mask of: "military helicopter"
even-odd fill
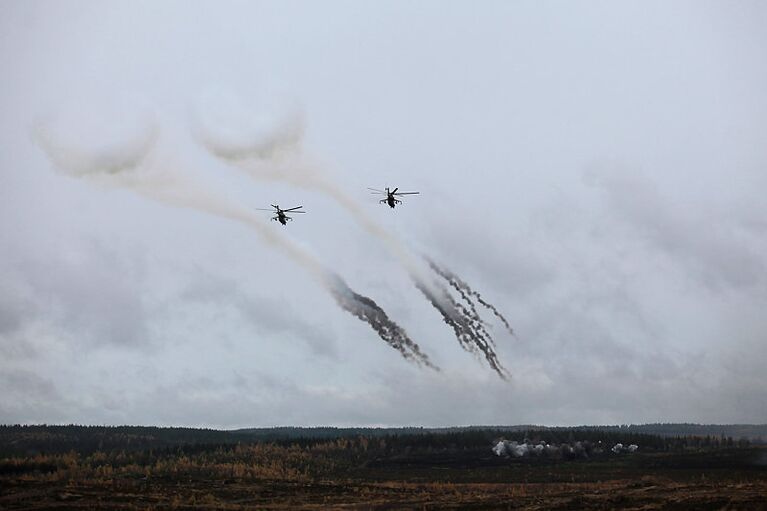
[[[398,196],[419,194],[419,192],[398,192],[398,188],[395,188],[392,192],[388,186],[385,191],[372,188],[368,188],[372,194],[385,195],[387,196],[379,201],[379,202],[383,204],[388,204],[392,208],[394,208],[396,204],[400,204],[403,202],[397,199]]]
[[[271,205],[274,210],[266,208],[255,208],[256,210],[265,211],[270,211],[276,214],[271,220],[279,221],[282,225],[286,225],[288,221],[293,219],[291,217],[286,215],[286,213],[305,213],[307,212],[298,210],[304,206],[299,206],[287,209],[282,209],[277,205]]]

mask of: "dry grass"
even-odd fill
[[[658,510],[662,509],[767,510],[767,469],[755,462],[762,451],[729,451],[715,454],[650,454],[641,456],[561,463],[515,463],[465,449],[425,451],[419,453],[387,452],[384,440],[342,439],[301,446],[263,443],[246,445],[176,448],[159,451],[114,451],[81,455],[75,452],[0,459],[0,509],[220,509],[224,510],[349,509],[466,509],[579,510],[615,509]]]

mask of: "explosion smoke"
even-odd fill
[[[534,457],[544,457],[558,459],[569,459],[588,458],[605,454],[605,448],[601,441],[595,444],[589,441],[576,441],[572,443],[549,444],[544,441],[532,442],[527,438],[521,442],[501,439],[492,447],[493,453],[498,456],[517,458]],[[639,448],[636,444],[626,445],[618,443],[608,450],[615,454],[632,453],[636,452]]]
[[[202,183],[166,164],[161,171],[156,163],[150,166],[149,156],[156,144],[158,131],[153,123],[148,123],[130,140],[119,145],[89,151],[66,144],[54,137],[48,124],[40,123],[33,131],[34,138],[55,166],[69,176],[89,179],[105,186],[129,189],[139,194],[176,207],[192,209],[243,223],[256,230],[262,238],[282,250],[296,262],[308,270],[331,294],[339,306],[356,317],[368,323],[385,342],[397,350],[406,359],[433,369],[438,370],[403,329],[387,316],[385,312],[371,299],[355,292],[336,274],[326,269],[313,257],[299,246],[278,235],[248,209],[234,205],[212,191]]]
[[[505,326],[511,331],[509,324],[492,305],[486,302],[465,283],[450,273],[428,261],[432,271],[449,282],[469,305],[470,310],[455,301],[444,286],[434,280],[419,261],[408,251],[402,243],[387,230],[373,220],[359,204],[319,171],[316,165],[309,165],[299,150],[304,130],[301,115],[293,114],[272,120],[273,130],[260,125],[261,133],[238,145],[210,130],[200,118],[196,119],[193,129],[201,143],[213,154],[243,171],[253,179],[279,181],[321,192],[332,198],[350,213],[351,217],[359,222],[365,230],[383,242],[390,252],[394,254],[409,274],[416,287],[437,310],[442,315],[444,322],[452,328],[459,343],[466,350],[473,353],[481,352],[492,369],[504,379],[508,378],[508,373],[500,363],[494,350],[495,342],[487,331],[471,297],[489,309],[504,322]]]

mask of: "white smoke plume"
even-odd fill
[[[634,444],[631,444],[627,446],[621,443],[617,443],[612,447],[611,451],[616,454],[629,453],[635,453],[638,449],[638,445]]]
[[[499,456],[516,458],[537,457],[543,457],[557,459],[587,458],[600,455],[605,453],[602,442],[593,443],[588,441],[576,441],[572,443],[550,444],[543,441],[534,443],[526,439],[522,442],[500,439],[492,448],[493,453]],[[640,448],[635,444],[626,445],[618,443],[608,451],[615,454],[634,453]]]
[[[436,265],[429,261],[430,269],[453,285],[470,306],[470,310],[455,301],[444,286],[433,279],[426,266],[405,247],[403,243],[371,218],[358,202],[347,194],[302,153],[301,144],[304,131],[303,118],[297,109],[270,106],[266,111],[243,117],[241,112],[220,116],[221,111],[215,108],[195,113],[192,129],[200,143],[214,155],[243,171],[254,180],[278,181],[324,193],[348,211],[353,218],[369,233],[380,240],[407,271],[417,288],[440,313],[445,323],[451,327],[460,345],[469,352],[482,354],[492,369],[503,379],[508,379],[509,373],[501,364],[494,349],[494,341],[486,329],[471,298],[476,297],[480,303],[494,312],[511,331],[508,323],[493,306],[482,300],[480,296],[459,279],[446,278]]]
[[[33,129],[33,137],[57,169],[71,177],[84,178],[103,186],[128,189],[138,194],[176,207],[192,209],[246,224],[257,232],[261,238],[282,251],[307,270],[329,291],[340,307],[369,324],[385,342],[399,351],[404,358],[433,369],[438,369],[401,327],[391,320],[374,301],[351,290],[342,278],[324,267],[306,250],[278,234],[247,208],[236,204],[210,189],[206,184],[189,173],[179,170],[170,158],[164,158],[155,150],[159,139],[159,130],[156,122],[150,115],[134,120],[132,130],[119,136],[100,140],[72,140],[66,125],[57,125],[55,118],[40,122]],[[98,130],[90,132],[89,137],[98,138]]]
[[[534,443],[526,439],[522,442],[500,439],[492,448],[493,453],[498,456],[516,458],[539,457],[553,459],[585,459],[606,454],[601,442],[594,443],[587,441],[576,441],[571,443],[549,444],[543,441]],[[621,443],[609,450],[615,454],[636,452],[639,447],[634,444],[624,448]]]

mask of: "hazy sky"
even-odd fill
[[[665,421],[767,422],[767,149],[767,4],[758,1],[562,2],[396,2],[10,1],[0,1],[0,376],[0,423],[22,422],[214,426],[546,424],[619,423]],[[196,131],[201,122],[234,143],[258,138],[292,115],[303,120],[302,156],[415,254],[427,254],[465,279],[509,318],[518,339],[490,320],[499,356],[513,376],[505,383],[480,360],[462,350],[448,326],[416,290],[398,258],[329,197],[318,191],[281,182],[254,181],[204,148]],[[239,208],[304,205],[308,212],[284,228],[261,214],[268,231],[294,244],[343,276],[353,289],[376,300],[442,369],[439,373],[407,362],[362,322],[340,309],[308,270],[248,226],[67,175],[46,156],[31,134],[42,124],[54,126],[63,152],[97,166],[129,155],[151,124],[153,166],[191,177]],[[379,205],[365,188],[389,186],[421,191],[395,210]]]

